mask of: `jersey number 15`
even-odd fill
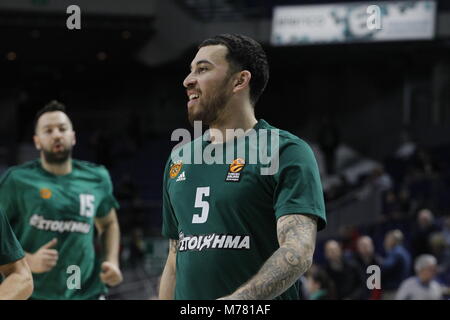
[[[89,217],[93,217],[94,213],[94,203],[95,199],[94,195],[88,194],[81,194],[79,195],[80,199],[80,215],[82,216]]]

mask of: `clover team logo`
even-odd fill
[[[169,172],[171,180],[172,179],[173,179],[178,175],[181,170],[182,166],[182,162],[180,160],[179,162],[173,163],[170,168]]]
[[[46,188],[42,188],[41,190],[40,188],[40,194],[41,198],[46,199],[50,199],[52,195],[52,193],[50,189]]]
[[[245,160],[241,158],[237,158],[230,164],[226,179],[224,180],[227,182],[240,182],[241,172],[244,168],[245,164]]]

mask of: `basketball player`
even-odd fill
[[[255,106],[268,81],[269,74],[266,56],[261,46],[254,40],[242,35],[225,34],[204,40],[191,64],[191,71],[184,81],[188,99],[187,109],[190,122],[201,121],[211,129],[208,139],[200,138],[201,151],[209,150],[215,146],[219,148],[238,140],[247,147],[256,148],[250,143],[252,138],[262,138],[262,131],[279,136],[279,147],[270,151],[279,155],[279,169],[272,174],[262,175],[260,170],[263,165],[250,163],[249,158],[237,158],[227,163],[199,164],[187,163],[171,155],[164,171],[163,198],[163,235],[170,239],[170,248],[160,285],[159,298],[164,299],[298,299],[297,280],[310,267],[315,247],[316,231],[324,228],[326,221],[323,193],[317,165],[310,147],[302,140],[288,132],[275,128],[262,119],[257,120],[255,116]],[[230,137],[228,129],[242,129],[243,135]],[[194,158],[198,138],[188,145]]]
[[[118,285],[122,280],[118,257],[119,251],[120,232],[116,214],[118,204],[113,195],[112,184],[108,172],[103,166],[72,159],[72,149],[75,144],[75,132],[62,104],[53,101],[36,114],[34,142],[36,147],[40,152],[40,158],[30,162],[10,168],[0,180],[0,207],[4,208],[13,229],[26,254],[26,259],[33,273],[34,285],[33,299],[100,299],[106,294],[106,285],[113,286]],[[101,262],[94,249],[94,229],[96,225],[104,243],[104,254]]]

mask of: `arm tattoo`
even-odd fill
[[[272,299],[278,296],[288,289],[302,274],[308,270],[312,263],[312,259],[314,251],[317,226],[316,218],[312,216],[296,214],[282,216],[278,219],[277,226],[278,239],[280,246],[266,262],[255,276],[229,297],[233,299]]]
[[[178,240],[170,239],[169,242],[169,251],[176,254],[177,253],[178,245],[179,240],[178,242]]]

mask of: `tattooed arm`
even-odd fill
[[[159,300],[170,300],[174,299],[174,295],[176,280],[176,257],[178,246],[178,240],[169,239],[169,251],[167,260],[161,278],[159,292]]]
[[[311,265],[315,246],[317,223],[315,216],[296,214],[281,216],[277,222],[277,233],[280,246],[264,264],[256,275],[232,294],[221,299],[246,300],[255,299],[259,300],[275,298],[284,292],[296,282],[302,274],[308,270]]]

